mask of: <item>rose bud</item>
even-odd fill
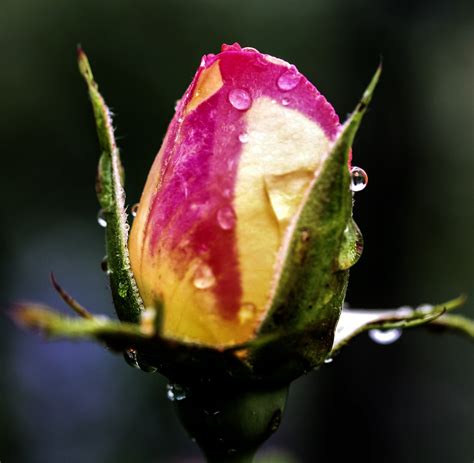
[[[132,269],[145,307],[160,307],[163,336],[216,347],[226,347],[252,340],[270,313],[285,257],[284,252],[295,231],[294,220],[308,194],[308,189],[322,171],[330,149],[341,127],[334,109],[310,82],[293,66],[280,59],[235,44],[222,47],[221,54],[205,56],[191,84],[179,102],[161,148],[151,168],[131,231],[129,246]],[[349,169],[347,163],[337,166],[346,180],[344,220],[334,230],[330,273],[350,215]],[[313,240],[308,231],[301,236],[302,242]]]

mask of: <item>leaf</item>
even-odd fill
[[[337,354],[342,348],[358,335],[370,330],[377,329],[381,330],[413,328],[424,325],[430,327],[459,332],[474,340],[474,321],[458,315],[454,316],[446,314],[460,306],[467,300],[463,295],[453,300],[433,306],[423,306],[417,309],[402,307],[397,309],[383,310],[343,309],[336,330],[334,342],[330,356]]]
[[[110,111],[98,90],[98,86],[94,79],[88,60],[84,52],[79,47],[78,52],[78,62],[80,71],[87,84],[94,114],[101,152],[96,186],[97,196],[102,209],[103,217],[107,224],[106,229],[106,244],[109,275],[115,308],[120,319],[129,322],[138,323],[143,309],[143,304],[131,268],[127,244],[129,227],[125,207],[125,195],[123,187],[123,169],[121,163],[119,151],[116,144]]]

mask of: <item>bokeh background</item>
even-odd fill
[[[333,104],[342,119],[352,109],[383,55],[384,75],[354,147],[354,163],[368,170],[369,188],[357,194],[355,215],[367,241],[363,257],[352,272],[348,300],[354,307],[386,307],[443,301],[464,292],[472,296],[464,312],[474,317],[474,206],[474,3],[469,0],[293,0],[128,0],[0,0],[0,141],[1,151],[0,304],[4,309],[17,300],[33,300],[64,307],[47,283],[51,269],[67,289],[93,311],[113,314],[106,276],[99,270],[103,252],[103,230],[97,225],[94,177],[99,152],[86,90],[77,71],[74,48],[80,42],[89,55],[103,94],[113,109],[126,172],[129,204],[137,202],[148,170],[173,113],[174,104],[189,83],[203,53],[218,52],[221,42],[239,42],[295,63]],[[470,462],[474,457],[474,344],[452,335],[435,335],[422,331],[406,332],[394,345],[380,346],[363,336],[329,365],[294,383],[281,429],[267,445],[267,452],[283,451],[297,462]],[[164,378],[130,369],[121,359],[90,343],[46,342],[38,336],[21,331],[2,313],[0,320],[0,460],[4,463],[200,462],[199,452],[182,430],[166,397]]]

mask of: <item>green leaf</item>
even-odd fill
[[[79,47],[78,52],[78,62],[80,71],[87,84],[94,114],[101,152],[98,170],[96,189],[103,217],[107,224],[106,235],[107,264],[115,308],[120,319],[129,322],[138,323],[143,309],[143,304],[131,269],[127,244],[129,228],[125,206],[125,195],[123,187],[123,169],[114,135],[111,113],[98,90],[98,86],[94,79],[88,60],[84,52]]]
[[[423,326],[436,329],[459,332],[474,341],[474,321],[462,316],[447,314],[464,304],[466,299],[463,295],[448,302],[432,306],[426,305],[416,309],[408,307],[403,307],[396,309],[377,310],[351,309],[343,309],[342,313],[337,326],[333,347],[330,356],[337,354],[340,350],[356,337],[364,332],[375,329],[381,330],[400,329],[405,329]]]

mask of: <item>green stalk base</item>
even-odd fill
[[[279,387],[260,387],[245,385],[238,387],[231,387],[227,386],[217,387],[201,387],[188,390],[184,399],[174,401],[176,411],[183,425],[191,437],[199,446],[202,450],[208,463],[251,463],[258,449],[279,427],[286,402],[289,386]]]

